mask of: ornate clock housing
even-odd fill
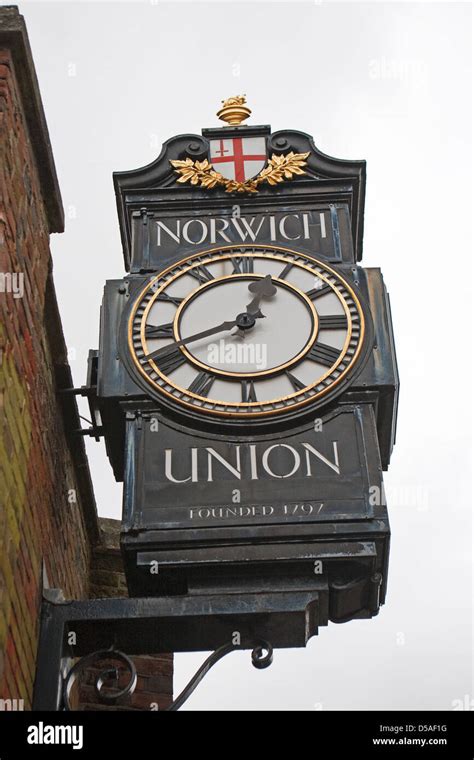
[[[129,349],[133,368],[152,396],[173,406],[203,415],[237,420],[285,415],[303,407],[320,405],[344,388],[345,383],[362,364],[368,343],[368,318],[359,297],[341,275],[326,264],[298,251],[275,246],[240,245],[211,249],[179,261],[149,281],[133,304],[127,325]]]
[[[106,282],[102,305],[99,349],[90,353],[88,382],[92,416],[103,431],[115,476],[124,482],[121,546],[130,595],[183,595],[187,612],[202,601],[206,613],[189,619],[186,636],[193,648],[217,649],[236,630],[252,630],[278,646],[303,646],[319,625],[374,616],[385,599],[390,534],[386,504],[372,495],[383,492],[381,470],[387,468],[394,443],[398,386],[389,298],[379,268],[361,266],[366,162],[335,159],[320,152],[309,135],[289,129],[273,133],[268,125],[234,125],[203,130],[202,136],[185,134],[170,138],[152,165],[114,175],[126,274]]]

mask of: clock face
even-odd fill
[[[364,335],[364,316],[360,302],[350,286],[333,270],[321,262],[289,249],[263,246],[230,246],[197,254],[177,263],[153,279],[141,293],[133,307],[128,326],[128,344],[134,364],[155,395],[203,414],[243,418],[285,414],[303,405],[323,399],[338,386],[354,366],[361,351]]]

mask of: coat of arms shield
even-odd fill
[[[266,149],[266,142],[264,137],[233,137],[210,140],[210,160],[215,170],[228,179],[243,182],[256,176],[264,166],[267,160]]]

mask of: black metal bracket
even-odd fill
[[[169,709],[177,710],[191,694],[213,665],[230,652],[245,649],[252,649],[252,662],[255,667],[264,668],[271,664],[273,646],[288,646],[288,631],[281,621],[288,618],[308,634],[301,637],[301,646],[306,645],[306,639],[318,632],[314,624],[319,592],[313,591],[285,592],[279,594],[212,594],[166,597],[97,599],[81,601],[65,601],[59,590],[48,590],[42,604],[41,625],[33,703],[33,709],[55,711],[71,709],[70,691],[86,668],[101,659],[111,660],[118,659],[129,675],[128,684],[118,689],[120,671],[109,663],[98,675],[95,686],[98,699],[114,704],[119,697],[133,692],[136,675],[131,657],[159,653],[214,650]]]
[[[89,436],[94,438],[98,441],[100,437],[104,437],[104,430],[103,426],[94,426],[94,425],[88,428],[80,428],[73,431],[76,434],[84,436]]]
[[[94,385],[88,386],[84,385],[76,388],[66,388],[59,390],[59,394],[73,396],[87,397],[92,420],[90,428],[79,428],[72,431],[74,434],[93,437],[97,442],[105,434],[103,426],[100,423],[100,413],[97,404],[97,387]]]
[[[177,698],[173,702],[169,707],[168,711],[177,711],[191,695],[207,673],[208,673],[212,666],[229,653],[241,649],[247,649],[252,648],[251,658],[253,666],[259,669],[263,669],[271,665],[273,660],[273,650],[271,644],[265,641],[248,641],[238,647],[232,644],[225,644],[219,648],[209,656]]]
[[[104,650],[100,650],[80,658],[63,678],[62,683],[62,709],[66,711],[72,711],[71,694],[73,687],[87,669],[102,660],[117,661],[123,665],[122,670],[116,667],[107,666],[95,678],[95,693],[101,703],[114,706],[123,697],[133,693],[136,687],[138,678],[137,673],[133,660],[122,652],[112,648]],[[267,668],[273,662],[273,649],[267,641],[249,641],[239,645],[225,644],[220,647],[209,656],[179,695],[165,711],[177,711],[191,695],[212,667],[221,659],[228,654],[234,651],[252,648],[251,658],[253,666],[259,669]],[[128,674],[128,681],[122,688],[118,688],[118,684],[124,669]],[[115,691],[110,691],[111,681],[115,681],[116,687]],[[107,692],[103,689],[106,685],[110,688]]]

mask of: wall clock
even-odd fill
[[[320,405],[342,390],[367,353],[368,317],[360,298],[343,276],[327,265],[300,252],[280,247],[241,245],[203,251],[179,261],[149,281],[133,303],[127,326],[127,344],[133,370],[153,397],[178,408],[202,415],[233,419],[280,417],[303,407]]]

